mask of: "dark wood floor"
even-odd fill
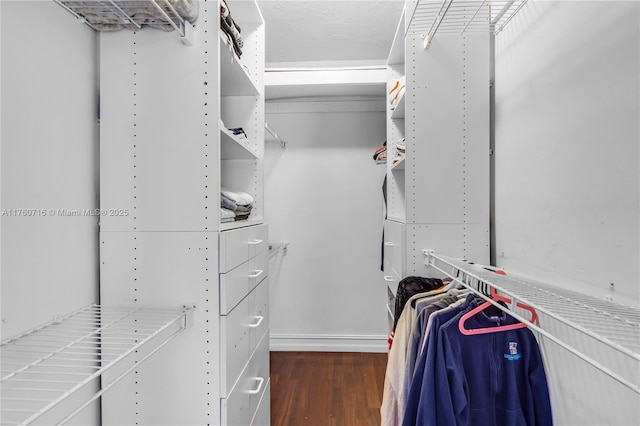
[[[319,352],[271,352],[271,426],[373,426],[380,425],[380,410],[387,359],[387,353],[341,353]]]

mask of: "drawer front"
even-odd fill
[[[271,424],[270,419],[270,381],[267,383],[251,424],[251,426],[268,426]]]
[[[220,311],[221,315],[227,315],[251,290],[267,276],[268,272],[268,252],[265,251],[250,259],[234,269],[226,273],[220,275]]]
[[[392,271],[390,275],[386,275],[386,271],[384,276],[383,274],[383,279],[385,283],[385,287],[390,291],[391,291],[393,297],[395,298],[397,291],[398,285],[401,279],[396,275],[395,275]]]
[[[253,257],[268,250],[268,225],[259,225],[220,232],[219,253],[219,272],[224,273],[228,272]]]
[[[221,398],[221,417],[223,425],[236,426],[245,426],[250,425],[260,404],[260,400],[262,399],[265,389],[269,382],[269,341],[268,336],[265,336],[258,349],[247,365],[235,386],[226,398]]]
[[[398,277],[402,277],[404,273],[404,261],[405,239],[405,225],[397,222],[386,220],[384,227],[384,254],[385,274],[389,275],[394,274]]]
[[[221,342],[221,353],[220,388],[221,396],[227,396],[231,390],[250,357],[251,353],[250,348],[250,321],[249,298],[245,298],[233,309],[225,316],[220,316]]]
[[[250,321],[249,342],[250,352],[254,351],[264,336],[269,327],[269,278],[265,278],[249,295],[250,316]]]
[[[252,376],[249,377],[249,382],[248,386],[251,386],[250,397],[250,404],[252,412],[252,419],[258,409],[266,385],[268,384],[270,371],[269,370],[269,337],[267,333],[259,344],[250,364]]]

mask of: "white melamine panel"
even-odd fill
[[[1,1],[0,5],[1,15],[1,103],[2,175],[0,192],[2,197],[1,240],[1,335],[3,340],[98,301],[98,216],[85,216],[85,212],[98,207],[97,172],[98,138],[97,115],[97,56],[95,48],[96,38],[92,29],[76,23],[70,14],[53,2],[37,1]],[[41,418],[40,422],[52,424],[69,414],[81,402],[97,390],[98,382],[93,382],[64,404],[53,409],[52,416]],[[99,425],[99,403],[91,405],[69,421],[69,425]],[[3,371],[10,359],[3,353]],[[11,417],[3,414],[2,422],[10,423]],[[3,398],[10,396],[2,383]]]
[[[138,423],[163,425],[188,424],[205,424],[212,418],[218,418],[217,404],[210,404],[218,392],[217,382],[213,378],[219,376],[218,309],[217,234],[168,232],[101,232],[101,302],[106,305],[153,306],[179,307],[184,304],[194,304],[198,307],[193,316],[193,324],[133,373],[127,376],[118,386],[118,391],[107,393],[103,398],[103,423],[117,425]]]
[[[411,100],[406,114],[407,146],[406,173],[407,223],[488,223],[489,193],[489,34],[474,34],[464,35],[438,34],[438,43],[434,43],[428,50],[423,50],[423,39],[414,35],[407,39],[407,80],[407,91]]]
[[[407,275],[417,274],[422,275],[426,273],[423,249],[431,249],[452,257],[469,259],[479,263],[489,264],[489,226],[477,224],[448,224],[414,225],[408,224],[406,230],[407,252],[406,251]]]
[[[108,217],[103,220],[103,230],[168,230],[177,231],[216,230],[218,225],[218,196],[214,193],[219,184],[216,169],[219,153],[215,141],[218,137],[217,44],[209,42],[218,38],[217,19],[205,19],[216,7],[202,3],[193,47],[186,47],[175,34],[148,29],[137,32],[125,31],[101,34],[101,162],[101,208],[128,208],[128,215],[124,217]]]
[[[2,39],[2,189],[2,333],[3,339],[51,320],[54,315],[62,315],[97,301],[98,284],[97,265],[97,216],[88,216],[85,212],[96,208],[98,199],[96,170],[98,142],[96,110],[97,106],[95,36],[92,30],[76,24],[68,12],[52,2],[28,2],[2,1]]]

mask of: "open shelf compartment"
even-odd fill
[[[166,309],[131,307],[108,307],[97,305],[91,305],[2,342],[0,347],[2,375],[0,382],[2,399],[1,412],[3,425],[26,425],[38,420],[71,397],[76,401],[79,391],[86,388],[107,371],[113,371],[108,383],[103,377],[101,390],[86,398],[63,414],[64,418],[55,422],[64,423],[96,399],[187,327],[187,316],[196,307],[183,307],[179,309]],[[136,359],[132,367],[122,371],[124,367],[135,353]],[[145,353],[140,360],[138,352]]]

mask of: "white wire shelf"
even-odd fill
[[[166,30],[175,30],[184,38],[186,29],[185,16],[189,21],[193,22],[197,16],[198,10],[198,4],[187,0],[54,0],[60,5],[75,16],[79,20],[97,31],[113,31],[125,28],[133,30],[139,30],[145,25]]]
[[[486,0],[419,0],[410,16],[410,21],[405,35],[422,35],[425,40],[425,48],[427,48],[437,33],[462,34],[469,32],[489,32],[497,35],[524,5],[528,0],[502,0],[498,1]]]
[[[437,254],[430,250],[423,250],[426,257],[426,265],[437,270],[501,309],[539,333],[640,395],[640,309],[591,296],[528,278],[517,276],[510,272],[506,275],[497,274],[488,267]],[[516,301],[529,305],[542,317],[561,324],[609,348],[634,366],[632,374],[617,370],[618,366],[609,359],[597,360],[585,350],[589,345],[581,345],[576,341],[568,342],[558,334],[558,327],[550,327],[549,324],[531,323],[523,310],[514,309]],[[511,306],[506,308],[494,302],[485,293],[487,287],[495,289],[500,294],[512,300]]]
[[[196,307],[184,307],[180,309],[160,309],[91,305],[2,342],[0,347],[1,363],[1,413],[3,425],[26,425],[40,419],[72,396],[76,396],[108,370],[120,373],[108,383],[103,379],[100,391],[75,404],[61,419],[56,419],[56,424],[65,423],[170,341],[187,326],[187,316]],[[120,367],[127,367],[124,361],[142,349],[144,356],[123,372]]]

